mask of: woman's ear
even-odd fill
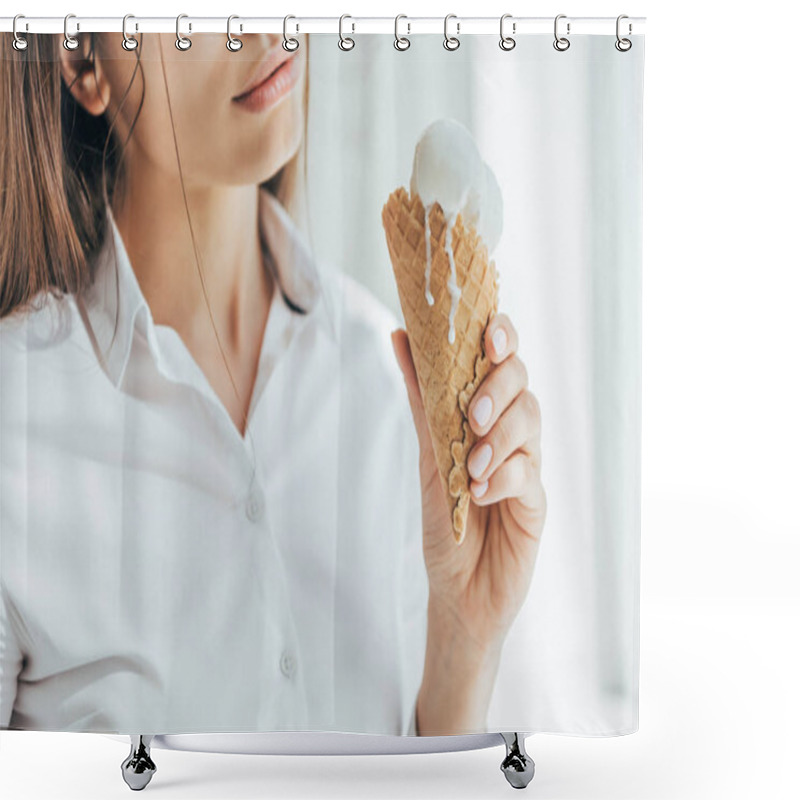
[[[80,37],[80,45],[75,51],[68,51],[64,48],[59,48],[61,52],[61,70],[64,83],[77,102],[91,115],[98,116],[106,112],[111,96],[111,88],[100,62],[96,56],[96,52],[90,52],[89,37],[85,35]]]

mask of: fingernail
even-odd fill
[[[488,487],[488,482],[483,482],[481,483],[473,483],[472,488],[473,495],[477,498],[481,497],[485,494]]]
[[[488,422],[492,412],[492,400],[488,395],[484,395],[477,401],[473,407],[473,417],[477,424],[482,427]]]
[[[492,342],[497,355],[503,355],[507,345],[507,335],[505,331],[501,326],[495,330],[492,336]]]
[[[490,462],[492,457],[492,447],[488,444],[483,444],[476,452],[471,461],[472,465],[470,470],[473,476],[476,477],[483,474]]]

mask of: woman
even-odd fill
[[[350,277],[319,269],[300,234],[304,195],[309,40],[288,54],[277,35],[246,35],[241,53],[227,52],[223,37],[200,34],[189,51],[177,52],[171,35],[146,35],[131,53],[111,34],[80,35],[77,51],[65,51],[58,36],[30,36],[28,53],[17,54],[4,34],[0,104],[3,134],[0,209],[0,429],[2,584],[0,611],[0,727],[145,733],[309,729],[433,735],[483,732],[503,642],[529,588],[545,516],[545,497],[540,478],[539,410],[518,355],[516,329],[503,313],[491,319],[484,342],[493,368],[470,405],[470,423],[480,438],[468,457],[473,502],[464,543],[455,545],[405,330],[394,330],[394,317]]]

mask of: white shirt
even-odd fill
[[[174,328],[154,323],[112,216],[92,288],[79,297],[50,298],[39,310],[0,321],[0,728],[118,733],[178,733],[315,730],[386,734],[415,733],[414,710],[424,662],[428,586],[423,557],[417,441],[404,383],[389,340],[398,319],[353,278],[318,265],[285,209],[272,194],[260,189],[260,222],[278,278],[264,336],[250,412],[249,433],[244,439]],[[114,256],[118,260],[120,301],[117,335],[109,350],[115,315]],[[281,288],[300,310],[287,306]]]

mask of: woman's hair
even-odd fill
[[[106,205],[125,181],[123,153],[126,144],[114,129],[114,119],[89,114],[74,98],[62,78],[60,59],[61,36],[27,34],[28,48],[19,52],[12,47],[12,33],[0,33],[0,232],[0,319],[14,312],[36,307],[34,301],[42,291],[57,296],[81,291],[92,283],[94,259],[107,234]],[[306,180],[308,98],[309,84],[307,68],[304,97],[306,129],[298,153],[264,185],[280,200],[294,218],[302,222],[308,193],[299,191]],[[137,63],[125,96],[137,78],[143,81],[136,48]],[[91,35],[90,59],[95,60],[95,34]],[[141,35],[139,48],[143,47],[147,36]],[[132,123],[131,132],[141,108],[140,104]]]

